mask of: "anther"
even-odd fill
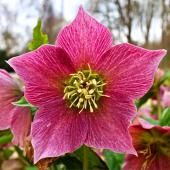
[[[89,94],[93,94],[95,90],[94,89],[90,89],[92,90],[89,90]]]
[[[83,92],[81,91],[83,90],[79,88],[77,91],[79,93]]]

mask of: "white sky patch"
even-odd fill
[[[151,32],[150,39],[152,41],[159,41],[162,33],[161,25],[162,23],[161,24],[161,19],[156,18],[156,19],[153,20]]]
[[[42,4],[43,0],[38,0],[34,1],[34,4],[36,4],[36,8],[33,4],[32,6],[30,2],[34,0],[23,0],[25,1],[17,0],[0,0],[1,5],[2,4],[6,4],[11,11],[19,11],[19,14],[16,21],[11,25],[11,29],[17,34],[18,34],[22,35],[21,40],[21,50],[23,47],[23,45],[27,45],[26,44],[31,37],[32,35],[32,30],[33,28],[36,24],[39,17],[39,13],[37,9],[38,7],[42,8]],[[68,22],[72,21],[75,17],[78,11],[79,6],[82,5],[85,10],[87,5],[88,0],[50,0],[53,2],[54,12],[57,14],[59,14],[63,8],[63,13],[64,17]],[[150,38],[151,41],[159,41],[161,36],[161,20],[157,19],[154,19],[152,25],[151,33]],[[134,30],[133,28],[132,36],[133,40],[137,42],[143,43],[144,42],[144,38],[140,29],[138,25],[136,24]],[[5,28],[5,26],[7,23],[6,19],[2,15],[0,18],[1,25]],[[118,34],[118,30],[114,30],[114,34]],[[96,17],[97,20],[100,21],[100,18]]]
[[[85,5],[87,1],[88,0],[71,0],[73,1],[69,0],[58,0],[56,5],[56,0],[53,0],[54,4],[54,8],[58,11],[61,12],[62,6],[62,4],[63,2],[64,16],[66,19],[66,20],[70,21],[73,20],[77,13],[79,6],[82,5],[85,9]]]

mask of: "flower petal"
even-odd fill
[[[136,152],[133,147],[132,144],[131,138],[128,131],[128,128],[130,121],[134,115],[136,111],[135,107],[132,101],[125,97],[125,96],[118,94],[115,93],[109,98],[102,101],[102,105],[96,112],[89,114],[88,118],[89,120],[89,129],[85,143],[86,145],[97,148],[101,148],[110,149],[116,152],[120,152],[127,153],[136,154]]]
[[[122,169],[123,170],[144,170],[142,169],[149,170],[169,170],[170,166],[170,158],[166,157],[162,155],[155,155],[155,157],[151,157],[151,158],[147,160],[141,153],[138,157],[137,157],[133,155],[127,155],[126,160],[125,158],[125,163]]]
[[[0,114],[0,130],[7,129],[10,127],[11,121],[13,115],[13,111],[15,108],[15,106],[10,103],[17,101],[20,94],[19,88],[17,84],[8,73],[4,70],[0,70],[0,109],[1,107]]]
[[[142,170],[142,167],[145,161],[145,158],[142,156],[138,157],[133,155],[127,155],[125,160],[125,164],[123,166],[122,170]],[[153,170],[151,169],[145,169],[148,170]]]
[[[61,98],[63,97],[63,84],[66,77],[71,73],[75,72],[73,65],[70,59],[65,52],[65,51],[58,47],[57,47],[50,45],[44,45],[39,48],[35,51],[27,53],[9,60],[9,64],[13,67],[16,72],[23,80],[25,84],[26,88],[25,92],[25,96],[30,103],[36,106],[40,106],[50,104],[48,103],[56,102]]]
[[[103,55],[97,64],[97,70],[98,70],[105,75],[106,79],[110,82],[110,90],[116,92],[122,93],[123,94],[127,94],[130,98],[135,99],[139,98],[145,94],[148,91],[152,84],[155,72],[161,60],[166,53],[166,51],[164,50],[148,50],[126,43],[114,46],[108,51]]]
[[[162,156],[158,155],[160,156],[156,156],[158,157],[153,161],[148,170],[169,170],[170,168],[170,158],[166,157],[161,155]]]
[[[128,169],[135,170],[141,169],[152,170],[162,170],[170,168],[170,164],[166,164],[170,162],[169,153],[169,145],[168,141],[170,138],[170,127],[162,127],[158,126],[150,127],[146,127],[142,125],[132,125],[129,129],[131,136],[132,134],[133,144],[138,153],[138,157],[133,156],[131,155],[127,155],[126,160],[125,166],[124,166],[123,170],[130,170]],[[153,141],[158,142],[157,145],[158,149],[150,153],[150,157],[149,157],[140,151],[146,151],[146,149],[149,145],[154,144]],[[161,138],[162,143],[157,140]]]
[[[32,125],[31,135],[32,139],[32,143],[34,148],[34,163],[36,163],[41,159],[51,157],[57,157],[62,155],[68,152],[72,152],[80,147],[83,143],[85,139],[87,131],[87,126],[84,115],[73,112],[72,109],[65,107],[65,103],[60,102],[60,104],[42,108],[36,113],[35,119]]]
[[[90,64],[95,63],[104,52],[112,46],[112,36],[110,31],[85,12],[81,6],[79,10],[78,14],[75,19],[70,25],[65,27],[59,34],[56,42],[57,46],[61,46],[69,55],[77,68],[79,68],[80,64],[85,64],[89,63]]]
[[[29,134],[31,129],[31,124],[32,118],[31,113],[29,109],[25,107],[16,107],[16,108],[13,114],[11,125],[11,129],[14,136],[13,138],[13,142],[15,145],[19,145],[20,147],[24,147],[24,142],[26,137],[30,135]]]
[[[11,76],[6,70],[0,69],[0,72],[1,76],[4,75],[8,77],[9,79],[10,77],[10,81],[12,77]]]

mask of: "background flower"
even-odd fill
[[[130,127],[130,132],[132,136],[133,140],[133,144],[138,153],[138,157],[133,155],[127,155],[125,163],[123,170],[140,170],[138,169],[147,170],[168,170],[170,166],[169,161],[170,163],[170,146],[169,142],[170,138],[170,128],[168,127],[152,126],[147,128],[140,125],[134,125]]]
[[[23,147],[25,137],[29,134],[30,130],[31,122],[31,113],[29,109],[24,107],[18,107],[13,105],[12,102],[15,102],[19,100],[23,95],[23,93],[18,83],[15,79],[13,79],[9,73],[4,70],[0,70],[0,109],[1,107],[0,114],[0,130],[11,128],[12,132],[14,136],[13,139],[13,143],[22,147]]]

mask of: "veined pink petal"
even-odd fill
[[[79,10],[78,14],[73,22],[69,25],[62,29],[57,38],[56,42],[57,46],[61,46],[68,54],[71,58],[77,69],[81,65],[89,63],[89,64],[93,64],[94,63],[100,58],[102,54],[112,46],[112,36],[110,31],[85,12],[81,6]]]
[[[29,136],[30,131],[31,127],[32,118],[31,114],[30,109],[29,109],[25,107],[16,107],[13,114],[11,125],[11,129],[14,136],[13,141],[13,142],[15,145],[19,145],[20,147],[24,147],[24,142],[26,137]]]
[[[9,60],[9,64],[13,67],[17,74],[22,78],[24,82],[26,87],[25,92],[25,96],[30,103],[36,106],[46,105],[53,102],[56,102],[62,98],[64,94],[63,93],[63,84],[66,77],[70,75],[70,73],[74,73],[75,71],[72,63],[70,59],[65,52],[61,48],[50,45],[44,45],[37,49],[36,51],[27,53]]]
[[[9,104],[4,105],[4,103],[2,103],[1,102],[0,107],[4,109],[1,109],[0,114],[0,123],[1,121],[0,126],[0,130],[4,130],[10,128],[12,117],[14,115],[12,115],[14,107]],[[11,100],[10,102],[12,102]]]
[[[121,95],[113,94],[112,99],[107,99],[102,102],[103,107],[99,109],[101,110],[93,113],[83,112],[80,114],[73,109],[69,109],[61,100],[61,104],[45,107],[40,109],[36,114],[35,119],[32,126],[32,130],[31,134],[32,138],[32,143],[35,150],[35,163],[43,158],[60,156],[68,152],[71,152],[79,148],[83,144],[96,148],[106,148],[111,149],[118,152],[125,152],[133,154],[136,154],[131,142],[131,138],[128,131],[129,122],[135,113],[135,108],[131,100],[128,99]]]
[[[117,152],[121,152],[135,154],[137,153],[133,147],[130,135],[129,136],[128,128],[130,121],[134,116],[136,112],[133,102],[124,96],[120,94],[114,93],[110,98],[103,100],[101,104],[99,109],[95,112],[90,114],[86,114],[88,115],[89,122],[88,127],[89,125],[86,141],[85,139],[85,144],[92,147],[97,148],[105,148],[110,149]]]
[[[49,109],[49,107],[40,108],[40,109],[36,114],[35,119],[32,125],[31,135],[32,137],[32,142],[34,149],[34,163],[37,163],[41,158],[55,157],[63,155],[68,152],[72,152],[80,147],[83,143],[85,139],[87,131],[87,122],[84,114],[79,114],[74,111],[68,107],[65,107],[65,103],[61,102],[61,103],[57,105],[49,106],[54,109]]]
[[[15,107],[10,103],[17,101],[19,98],[21,92],[19,90],[19,86],[18,88],[17,84],[8,73],[4,70],[0,70],[0,109],[1,107],[0,114],[0,130],[2,130],[6,129],[10,127],[11,121],[13,115],[13,111]]]
[[[166,51],[164,50],[148,50],[147,50],[127,43],[114,46],[102,56],[98,63],[96,64],[97,70],[104,74],[104,75],[109,82],[111,91],[117,92],[128,95],[128,97],[135,99],[139,98],[145,94],[149,89],[151,87],[156,70],[161,60],[166,53]]]

